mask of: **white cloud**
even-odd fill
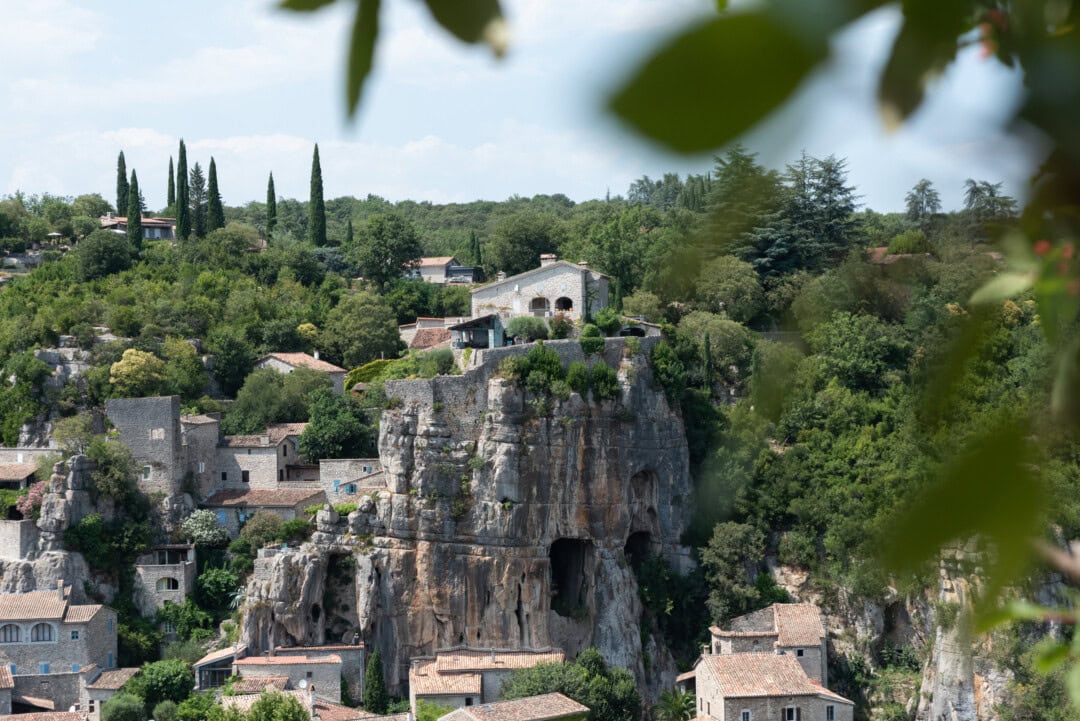
[[[68,0],[35,0],[17,2],[11,1],[0,4],[0,27],[5,28],[3,41],[0,45],[0,66],[4,67],[6,73],[18,73],[24,68],[38,68],[58,65],[68,60],[71,56],[93,50],[101,39],[104,22],[98,13],[78,7]]]

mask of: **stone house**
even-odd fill
[[[175,236],[176,221],[172,218],[160,218],[142,217],[140,221],[144,240],[159,240],[163,239],[174,240]],[[114,215],[110,213],[99,218],[101,228],[118,233],[127,233],[128,217]]]
[[[127,446],[140,466],[138,485],[147,494],[162,493],[169,497],[175,496],[183,492],[183,482],[187,469],[184,456],[183,435],[180,419],[180,400],[178,396],[159,396],[161,397],[111,399],[106,402],[106,414],[119,433],[119,440]]]
[[[215,512],[219,523],[226,528],[231,538],[236,538],[244,522],[260,509],[276,513],[284,522],[306,517],[304,509],[309,506],[325,504],[326,496],[320,488],[310,490],[286,489],[269,490],[243,489],[220,490],[212,495],[200,505]]]
[[[314,689],[317,696],[339,704],[341,699],[342,657],[334,654],[322,655],[279,655],[251,656],[235,660],[233,665],[236,674],[242,678],[285,677],[289,679],[288,686],[295,689]]]
[[[270,424],[262,434],[225,436],[215,452],[218,477],[215,487],[221,489],[249,489],[265,490],[276,489],[289,478],[291,467],[304,465],[299,453],[299,438],[308,424],[305,423]]]
[[[559,649],[515,650],[477,649],[459,647],[439,651],[432,657],[411,659],[409,675],[409,691],[410,707],[415,716],[417,700],[424,699],[446,706],[460,708],[497,700],[503,683],[514,670],[531,667],[544,663],[562,663],[566,655]]]
[[[246,646],[238,645],[233,647],[229,647],[211,652],[192,664],[195,675],[195,691],[203,691],[224,686],[228,678],[233,675],[233,665],[236,659],[245,657],[247,650]]]
[[[381,490],[385,488],[385,475],[380,461],[377,457],[368,459],[321,459],[319,465],[319,474],[321,487],[330,503],[349,502],[357,501],[359,496],[374,490]]]
[[[25,489],[36,480],[37,466],[30,463],[15,463],[13,464],[4,464],[0,465],[0,489],[15,490]]]
[[[108,670],[98,670],[84,682],[79,708],[83,713],[86,721],[99,721],[101,714],[101,708],[104,703],[120,692],[124,685],[140,672],[141,668],[120,668]]]
[[[454,256],[439,256],[437,257],[423,257],[406,271],[407,277],[420,279],[430,283],[443,284],[448,282],[450,266],[461,266]]]
[[[362,709],[347,707],[324,698],[321,694],[321,689],[317,689],[313,692],[311,687],[303,689],[278,689],[275,684],[270,684],[272,690],[297,700],[305,710],[310,718],[322,721],[358,721],[365,719],[372,721],[410,721],[405,714],[382,716],[375,715]],[[260,689],[259,692],[241,694],[221,697],[222,704],[228,708],[234,708],[243,714],[249,713],[252,707],[262,696],[262,691],[267,689]]]
[[[55,590],[0,594],[0,664],[6,666],[14,681],[13,700],[25,699],[25,706],[42,708],[35,701],[42,700],[63,708],[79,703],[82,675],[92,667],[111,670],[115,665],[117,646],[116,611],[101,605],[75,605],[70,602],[71,587],[59,582]]]
[[[10,670],[6,667],[0,666],[0,714],[8,715],[12,713],[12,696],[14,688],[14,682]]]
[[[29,558],[37,549],[39,535],[37,526],[35,521],[28,519],[22,520],[0,520],[0,559],[15,560]]]
[[[137,558],[135,566],[136,573],[135,584],[135,603],[145,617],[153,617],[167,600],[180,606],[194,590],[197,574],[195,549],[193,545],[183,544],[158,545]],[[168,629],[164,629],[167,634],[173,633]]]
[[[410,349],[427,350],[440,346],[450,338],[449,327],[467,320],[465,317],[417,317],[415,321],[398,326],[400,336],[404,344]]]
[[[471,316],[475,318],[493,313],[503,318],[527,315],[548,318],[560,313],[576,320],[597,312],[608,305],[609,277],[584,265],[558,260],[557,255],[541,255],[541,265],[537,268],[512,276],[503,278],[471,290]]]
[[[695,665],[697,711],[698,717],[723,721],[853,721],[853,702],[829,690],[809,677],[794,655],[766,651],[718,655],[711,654],[702,656]]]
[[[813,604],[805,603],[776,603],[766,608],[732,619],[727,630],[714,626],[710,627],[711,640],[710,653],[717,655],[723,655],[756,652],[786,654],[796,658],[808,676],[823,685],[828,685],[827,668],[826,635],[820,608]]]
[[[255,369],[269,368],[283,374],[288,374],[300,368],[305,368],[325,373],[332,379],[334,392],[340,394],[344,393],[344,382],[347,370],[322,360],[318,356],[318,352],[314,355],[298,352],[288,353],[271,353],[258,360],[255,365]]]
[[[460,707],[454,711],[439,718],[439,721],[584,721],[590,712],[589,708],[560,693],[556,692],[512,700]]]
[[[210,494],[217,481],[216,455],[218,446],[221,442],[220,423],[220,414],[180,416],[182,453],[184,478],[191,492],[200,498]]]
[[[40,712],[21,713],[10,715],[0,716],[0,721],[86,721],[80,712],[60,711],[44,711]]]
[[[285,647],[279,646],[274,649],[277,657],[299,656],[318,657],[324,655],[333,655],[341,658],[341,678],[348,685],[350,698],[355,702],[363,703],[363,693],[365,666],[365,646],[358,638],[354,644],[331,644],[319,646],[301,646]]]

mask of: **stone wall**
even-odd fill
[[[16,560],[26,558],[32,558],[36,552],[38,541],[38,529],[35,521],[27,519],[23,520],[0,520],[0,559]]]
[[[283,471],[284,467],[278,447],[273,446],[248,448],[238,447],[221,447],[217,449],[217,487],[224,488],[270,490],[278,488],[279,469]],[[244,470],[249,472],[249,480],[246,484],[242,480]]]
[[[220,426],[216,423],[181,423],[182,433],[182,451],[185,473],[191,479],[193,488],[200,498],[205,498],[216,485],[219,477],[217,466],[217,450],[220,434]]]
[[[794,707],[798,709],[796,717],[804,721],[827,721],[827,706],[832,706],[835,721],[853,721],[853,705],[837,702],[818,697],[804,696],[794,697],[768,697],[728,699],[723,701],[721,712],[714,703],[712,717],[729,721],[740,721],[742,711],[750,710],[752,721],[783,721],[785,708]]]
[[[337,703],[341,702],[341,692],[342,664],[325,662],[308,663],[303,659],[297,659],[295,663],[251,664],[236,663],[235,668],[242,678],[256,678],[274,676],[288,676],[291,688],[300,689],[300,682],[305,680],[309,688],[314,683],[317,696]]]
[[[72,706],[80,703],[81,698],[82,673],[73,673],[69,671],[62,673],[15,675],[13,679],[14,683],[13,696],[26,696],[47,699],[53,702],[57,710],[66,710]]]
[[[593,294],[590,309],[594,314],[608,305],[608,282],[605,276],[587,269],[562,263],[555,263],[532,272],[526,277],[514,276],[474,290],[471,296],[471,310],[473,318],[493,313],[506,317],[532,315],[530,303],[537,298],[546,299],[549,316],[561,312],[578,319],[584,313],[586,288]],[[571,311],[556,311],[556,301],[562,298],[569,299],[572,307]]]
[[[196,562],[192,560],[176,564],[163,565],[138,563],[135,568],[136,572],[135,587],[135,602],[144,616],[151,617],[155,615],[157,610],[164,606],[165,600],[182,606],[187,596],[195,592]],[[158,588],[158,582],[163,579],[175,579],[178,585],[176,589]]]
[[[44,621],[53,628],[54,641],[44,642],[29,642],[32,628],[38,621],[14,622],[20,629],[20,637],[24,642],[0,644],[0,662],[15,666],[15,676],[41,674],[41,663],[50,664],[49,675],[72,672],[76,665],[81,669],[96,663],[100,668],[109,668],[115,665],[117,645],[116,626],[116,613],[112,609],[102,608],[88,623],[63,623],[55,621]]]
[[[180,400],[178,396],[114,399],[106,401],[106,412],[110,420],[119,432],[120,441],[126,444],[141,467],[138,479],[139,486],[145,493],[163,493],[167,496],[180,494],[185,468],[181,455],[182,441],[180,422]]]
[[[8,464],[23,463],[36,463],[38,459],[50,455],[55,455],[59,453],[58,449],[43,447],[22,447],[18,448],[4,447],[0,447],[0,464],[4,465]]]

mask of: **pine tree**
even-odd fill
[[[346,235],[344,244],[346,248],[351,248],[353,244],[354,240],[354,233],[352,220],[350,217],[347,222]]]
[[[208,179],[206,232],[209,233],[219,228],[223,228],[225,224],[223,206],[218,184],[215,159],[211,157],[210,162]]]
[[[377,714],[385,714],[389,703],[389,699],[385,685],[380,651],[376,648],[369,659],[365,673],[364,692],[363,703],[365,710]]]
[[[470,250],[474,267],[480,267],[482,264],[481,250],[479,238],[474,229],[470,233]]]
[[[177,193],[176,201],[177,225],[177,234],[180,240],[186,240],[190,237],[191,229],[191,219],[189,205],[188,174],[186,155],[186,146],[181,138],[179,145],[179,153],[176,173]]]
[[[199,238],[205,237],[207,221],[207,197],[206,180],[200,165],[196,161],[189,175],[188,191],[189,195],[189,208],[191,215],[192,230],[195,236]]]
[[[272,171],[269,175],[267,190],[266,211],[266,235],[268,241],[276,225],[276,195]]]
[[[141,220],[143,209],[142,197],[139,189],[136,172],[133,168],[128,189],[127,224],[127,238],[133,250],[137,252],[141,251],[143,236]]]
[[[323,185],[318,147],[317,143],[314,149],[311,174],[310,189],[310,196],[308,212],[308,228],[307,239],[314,245],[318,247],[327,245],[325,207],[323,193]]]
[[[127,177],[126,164],[123,150],[119,154],[117,165],[117,202],[116,209],[118,215],[122,215],[127,212],[129,201],[129,185]]]
[[[175,208],[176,202],[176,191],[174,177],[174,168],[172,155],[169,160],[168,177],[167,200],[167,207]]]

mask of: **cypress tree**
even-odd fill
[[[186,154],[186,146],[181,138],[179,145],[179,152],[176,173],[177,197],[176,195],[177,233],[179,239],[186,240],[190,237],[191,229],[191,220],[189,206],[188,177]]]
[[[470,249],[474,266],[478,267],[482,265],[481,247],[478,236],[474,230],[470,232]]]
[[[345,247],[348,248],[352,247],[354,239],[354,235],[352,219],[350,217],[347,222],[347,225],[345,241]]]
[[[168,177],[167,202],[167,207],[175,208],[176,200],[176,191],[174,179],[174,169],[172,156],[171,155],[169,160]]]
[[[126,214],[129,202],[129,186],[127,176],[125,157],[123,151],[120,151],[117,164],[117,185],[116,189],[117,195],[117,202],[116,209],[118,215]]]
[[[704,337],[703,360],[703,365],[705,384],[705,389],[711,389],[712,385],[713,367],[710,336],[707,332]]]
[[[385,714],[389,703],[389,699],[385,685],[381,657],[379,650],[375,649],[368,662],[365,674],[363,706],[365,710],[377,714]]]
[[[267,190],[266,211],[266,234],[268,241],[276,225],[276,194],[272,172],[269,175]]]
[[[206,232],[209,233],[217,229],[224,227],[224,214],[221,196],[219,191],[217,177],[215,160],[211,156],[209,169],[207,199],[207,209]]]
[[[128,187],[127,226],[127,238],[133,250],[137,252],[141,251],[143,236],[141,221],[143,206],[136,173],[133,168],[131,175],[130,185]]]
[[[308,212],[308,229],[307,238],[314,246],[321,247],[327,245],[326,230],[326,222],[321,169],[318,147],[317,143],[314,149],[310,185],[310,196]]]
[[[207,216],[207,193],[206,180],[200,164],[196,162],[189,174],[189,179],[187,190],[189,197],[189,207],[192,231],[195,237],[202,238],[206,236]]]

